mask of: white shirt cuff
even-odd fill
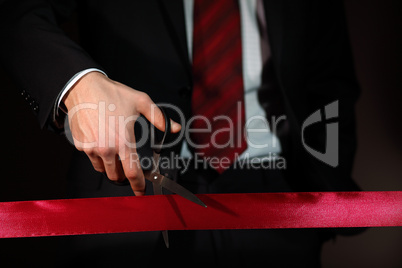
[[[107,76],[107,74],[101,70],[96,68],[90,68],[79,72],[72,77],[66,84],[59,95],[58,100],[57,98],[56,114],[57,112],[57,116],[60,109],[61,109],[60,104],[64,97],[67,93],[77,82],[80,79],[85,75],[91,72],[99,72]]]

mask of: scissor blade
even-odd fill
[[[166,177],[164,177],[161,183],[161,186],[172,192],[177,194],[195,203],[204,207],[207,207],[203,202],[192,193],[188,190],[182,186],[171,180]]]
[[[162,188],[160,184],[158,184],[154,183],[153,186],[154,194],[156,195],[160,195],[164,194],[162,192]],[[165,230],[163,230],[162,233],[164,241],[165,244],[168,249],[169,247],[168,232]]]
[[[153,187],[154,195],[160,195],[164,194],[162,192],[162,186],[160,184],[154,183],[153,182]]]
[[[168,231],[167,230],[163,230],[162,233],[165,245],[166,245],[166,248],[170,248],[169,247]]]

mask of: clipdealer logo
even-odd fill
[[[339,163],[339,122],[326,123],[326,139],[325,152],[320,152],[312,148],[306,144],[305,139],[304,133],[306,128],[310,126],[319,122],[323,121],[321,113],[321,108],[309,116],[304,122],[302,126],[301,132],[302,142],[305,149],[313,156],[317,159],[333,167],[337,167]],[[338,101],[334,101],[324,107],[325,120],[333,119],[334,118],[338,118],[339,114],[339,108]]]
[[[149,135],[149,128],[144,118],[136,116],[124,117],[123,115],[113,114],[116,108],[113,104],[106,105],[105,101],[98,104],[90,103],[84,103],[76,106],[70,111],[65,121],[65,133],[68,140],[78,148],[84,149],[89,148],[115,147],[116,145],[113,139],[107,138],[106,133],[112,131],[122,134],[124,144],[130,148],[140,148],[147,142]],[[337,167],[339,163],[339,123],[334,121],[339,115],[339,101],[337,100],[314,112],[303,122],[301,130],[301,137],[302,143],[307,152],[319,160],[333,167]],[[78,112],[90,111],[93,110],[97,113],[98,121],[98,140],[94,141],[80,141],[74,138],[69,127],[71,118]],[[250,132],[270,132],[266,118],[261,116],[254,116],[248,119],[245,124],[248,147],[259,148],[277,147],[275,138],[276,132],[276,124],[282,120],[286,120],[285,114],[276,120],[272,117],[274,124],[272,131],[273,135],[271,144],[254,144],[249,138]],[[309,127],[320,122],[330,120],[326,125],[326,137],[325,152],[321,152],[313,148],[306,143],[305,130]],[[199,130],[191,128],[191,121],[185,122],[184,115],[179,107],[164,103],[162,107],[167,107],[177,112],[180,117],[180,123],[184,126],[176,139],[165,145],[165,148],[171,147],[181,141],[184,135],[186,135],[186,140],[191,142],[189,132],[201,131],[202,132],[207,130],[212,131],[211,127],[211,120],[204,118],[208,128]],[[127,139],[126,134],[127,126],[132,121],[139,123],[143,132],[141,137],[133,142]],[[257,129],[249,128],[250,122],[259,120],[265,122],[266,129]],[[229,128],[224,130],[232,133],[239,130],[234,129],[228,117]],[[237,146],[231,134],[231,138],[224,146]],[[212,138],[212,146],[219,147],[223,144],[217,144]],[[195,148],[199,148],[200,144],[193,144]],[[154,116],[154,106],[151,111],[152,116]],[[214,118],[212,121],[220,120],[223,118]],[[211,137],[214,137],[215,133],[211,133]],[[116,121],[118,123],[116,128]]]

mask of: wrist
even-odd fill
[[[105,75],[99,72],[95,71],[88,73],[81,77],[71,88],[68,92],[63,98],[61,102],[66,107],[67,111],[69,110],[80,102],[88,93],[88,89],[92,88],[94,84],[97,81],[105,79],[108,79]]]

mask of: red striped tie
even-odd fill
[[[238,0],[194,0],[193,58],[193,82],[192,109],[193,115],[200,116],[195,119],[192,125],[192,129],[204,129],[208,128],[207,120],[211,123],[211,131],[200,133],[191,133],[191,139],[195,145],[195,152],[201,154],[207,158],[218,158],[226,163],[226,165],[211,165],[221,174],[235,159],[236,155],[240,155],[247,147],[246,137],[244,131],[245,117],[243,80],[242,75],[242,55],[241,38],[240,17]]]

